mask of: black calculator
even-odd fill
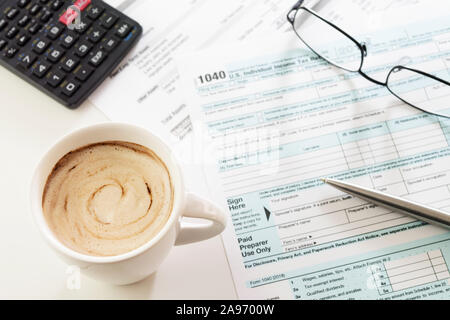
[[[96,0],[0,0],[0,64],[50,96],[62,104],[70,108],[76,108],[81,105],[97,87],[111,74],[121,61],[132,48],[142,34],[142,28],[138,23],[102,1]]]

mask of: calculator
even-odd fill
[[[136,43],[142,33],[142,28],[137,22],[100,0],[0,0],[0,64],[65,106],[74,109],[81,105],[98,86],[117,68],[119,64]]]

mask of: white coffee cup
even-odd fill
[[[193,194],[186,192],[180,167],[169,147],[153,134],[144,128],[122,123],[105,123],[80,129],[64,137],[46,152],[36,169],[31,184],[31,210],[35,221],[43,236],[48,243],[68,264],[79,266],[83,274],[96,279],[119,285],[124,285],[137,282],[154,273],[166,257],[174,245],[181,245],[204,240],[219,235],[224,229],[226,225],[226,217],[224,212],[214,204]],[[167,223],[157,235],[144,245],[132,251],[120,255],[108,257],[91,256],[80,253],[71,249],[60,242],[49,227],[43,214],[42,201],[43,191],[48,177],[56,163],[69,152],[87,145],[106,141],[122,141],[134,143],[144,146],[154,151],[165,163],[171,176],[174,190],[174,197],[173,210]],[[183,217],[196,218],[209,220],[210,224],[187,222],[183,222]]]

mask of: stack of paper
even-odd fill
[[[140,44],[128,59],[94,97],[93,102],[113,120],[128,121],[146,126],[171,142],[194,178],[204,166],[213,197],[229,211],[229,225],[223,238],[239,297],[250,299],[441,299],[450,297],[450,277],[447,262],[450,258],[450,233],[364,202],[323,185],[319,178],[330,177],[344,179],[444,209],[450,209],[450,121],[423,114],[397,100],[385,88],[369,82],[358,75],[339,70],[316,58],[298,39],[285,22],[285,16],[290,7],[283,1],[185,1],[176,8],[167,5],[168,15],[158,15],[164,4],[135,0],[126,12],[143,23],[146,31]],[[385,79],[388,71],[401,60],[409,66],[431,72],[450,70],[450,45],[449,4],[436,0],[431,9],[428,1],[355,1],[322,1],[316,9],[368,45],[369,53],[364,70],[376,79]],[[427,92],[420,88],[412,88],[411,94],[419,101],[427,98]],[[205,188],[191,182],[191,187],[206,193]]]

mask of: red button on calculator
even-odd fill
[[[78,0],[73,4],[81,10],[79,11],[83,11],[91,2],[91,0]]]
[[[63,13],[59,20],[62,24],[69,25],[78,17],[78,12],[70,7]],[[72,5],[81,11],[83,11],[91,2],[91,0],[78,0]]]

